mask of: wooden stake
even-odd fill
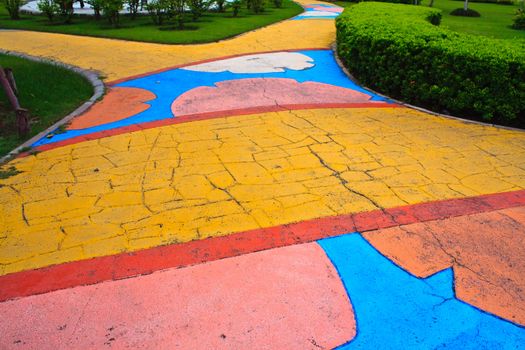
[[[18,96],[18,91],[16,83],[13,72],[11,68],[5,68],[5,73],[8,80],[15,95]]]

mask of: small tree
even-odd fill
[[[119,13],[123,8],[123,0],[103,0],[102,7],[102,11],[104,15],[108,20],[110,24],[111,24],[115,27],[119,27],[120,23],[120,13]]]
[[[217,11],[222,13],[223,11],[224,13],[225,7],[226,6],[224,6],[226,2],[225,0],[216,0],[215,3],[217,7]]]
[[[91,8],[93,9],[95,18],[96,20],[100,20],[101,16],[103,1],[104,0],[87,0],[87,3],[90,4]]]
[[[15,20],[20,18],[19,11],[21,4],[21,0],[3,0],[3,2],[6,8],[11,19]]]
[[[192,14],[192,18],[194,22],[195,21],[208,9],[209,5],[207,1],[203,0],[188,0],[188,5]]]
[[[247,8],[252,10],[253,11],[257,14],[258,14],[264,11],[264,0],[248,0],[247,3]]]
[[[154,24],[158,25],[162,25],[166,16],[168,15],[168,4],[166,0],[150,0],[146,5],[146,9],[151,17]]]
[[[233,17],[237,17],[240,9],[241,7],[241,1],[239,0],[234,0],[231,4],[233,12]]]
[[[184,11],[186,3],[186,0],[167,0],[169,5],[169,12],[171,16],[173,16],[177,23],[179,29],[183,29],[184,27]]]
[[[518,9],[513,20],[513,23],[512,28],[516,29],[525,30],[525,10],[522,8],[518,8]]]
[[[39,10],[52,22],[56,14],[59,13],[60,9],[58,5],[52,0],[39,0],[37,4]]]
[[[135,19],[139,9],[140,5],[140,0],[126,0],[127,6],[128,4],[128,9],[131,15],[131,19]]]
[[[74,0],[53,0],[56,6],[58,7],[59,11],[58,11],[61,17],[64,21],[66,23],[71,23],[72,18],[74,13],[73,4]]]

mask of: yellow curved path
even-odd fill
[[[278,112],[221,118],[160,127],[62,147],[12,161],[6,166],[14,166],[22,173],[0,181],[0,275],[66,262],[232,233],[326,216],[352,213],[429,201],[525,189],[525,133],[466,123],[430,115],[405,108],[356,109],[324,109]],[[326,47],[335,39],[332,20],[302,20],[284,22],[221,43],[192,46],[171,46],[79,37],[27,32],[1,33],[0,47],[56,59],[86,68],[98,69],[111,80],[197,60],[240,53],[297,48]]]
[[[206,44],[192,45],[172,45],[132,42],[120,40],[77,36],[49,33],[22,31],[4,31],[0,36],[0,48],[18,52],[52,59],[83,68],[100,72],[106,81],[111,81],[174,66],[207,59],[233,55],[269,51],[311,48],[327,48],[334,42],[335,34],[335,28],[332,20],[288,20],[241,35],[229,40]],[[298,3],[312,3],[302,0]]]

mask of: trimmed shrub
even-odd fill
[[[450,12],[450,15],[455,16],[475,17],[479,17],[481,16],[480,13],[475,10],[471,9],[457,8]]]
[[[517,41],[500,40],[454,32],[431,24],[430,20],[440,12],[433,8],[380,3],[361,3],[346,9],[336,22],[337,32],[338,54],[349,69],[361,82],[373,89],[407,102],[441,112],[445,111],[462,117],[515,126],[525,126],[525,51],[525,43]]]
[[[525,30],[525,10],[520,8],[521,9],[518,9],[514,18],[512,28],[517,29]]]

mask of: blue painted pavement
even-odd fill
[[[425,279],[417,278],[399,267],[378,252],[358,233],[320,240],[319,243],[338,270],[352,303],[356,317],[357,335],[353,340],[337,349],[525,349],[525,329],[521,327],[480,310],[457,299],[454,294],[452,269],[447,269]]]

